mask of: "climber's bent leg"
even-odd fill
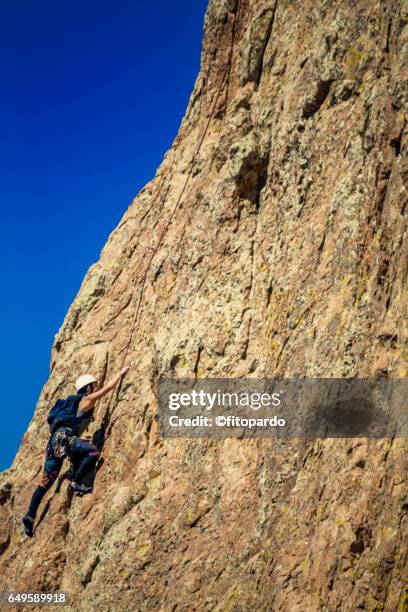
[[[75,438],[74,442],[69,446],[69,454],[71,458],[80,458],[81,460],[80,464],[73,477],[73,484],[81,485],[86,475],[95,468],[95,467],[100,455],[100,451],[92,444],[79,438]]]

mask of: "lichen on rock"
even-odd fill
[[[74,610],[309,610],[406,610],[408,567],[407,440],[401,439],[352,441],[343,439],[305,440],[160,440],[157,431],[157,384],[159,377],[406,377],[408,372],[407,282],[408,8],[401,0],[348,2],[275,0],[210,0],[206,17],[200,73],[178,135],[152,181],[136,197],[105,245],[98,263],[90,268],[52,347],[51,373],[12,467],[0,477],[0,590],[66,590]],[[91,367],[103,381],[111,376],[124,353],[132,370],[113,408],[92,497],[70,497],[66,480],[48,494],[31,541],[21,536],[21,520],[41,470],[47,435],[46,412],[55,398],[70,394],[76,373]],[[109,402],[104,399],[94,425],[97,430]]]

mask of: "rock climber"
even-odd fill
[[[69,457],[73,465],[79,466],[72,476],[71,489],[80,493],[89,493],[93,488],[83,484],[84,477],[95,468],[100,452],[96,446],[79,437],[91,420],[95,402],[111,391],[130,368],[125,367],[103,387],[98,390],[98,383],[95,377],[89,374],[80,376],[75,383],[76,394],[62,400],[58,400],[50,412],[48,418],[51,434],[46,448],[44,469],[42,479],[33,494],[29,508],[22,521],[24,526],[25,532],[29,537],[33,537],[33,529],[36,513],[43,498],[57,478],[62,466],[65,456]]]

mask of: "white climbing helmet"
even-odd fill
[[[84,387],[92,383],[96,383],[97,381],[95,377],[91,375],[87,374],[78,377],[75,383],[75,387],[76,391],[78,391]]]

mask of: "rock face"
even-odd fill
[[[374,376],[406,377],[408,373],[408,248],[407,215],[408,3],[403,0],[313,0],[211,0],[206,14],[201,69],[178,135],[154,178],[136,197],[85,279],[53,344],[50,375],[13,466],[0,479],[0,590],[68,590],[74,610],[279,610],[295,612],[326,610],[407,610],[408,509],[407,440],[159,440],[155,416],[157,377],[367,377]],[[102,462],[92,496],[70,499],[66,481],[49,493],[40,510],[36,536],[30,541],[21,535],[20,522],[40,475],[48,430],[45,418],[51,402],[70,393],[76,376],[89,370],[106,379],[118,371],[124,356],[131,369],[116,400],[112,402]],[[103,418],[109,400],[100,402],[95,431]]]

